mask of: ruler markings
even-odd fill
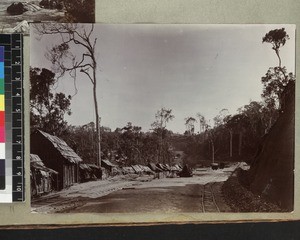
[[[6,140],[5,153],[6,169],[10,168],[12,172],[7,172],[6,177],[11,176],[13,179],[7,178],[11,182],[6,185],[11,191],[12,196],[11,198],[12,202],[19,201],[24,201],[24,192],[25,188],[24,183],[24,171],[23,138],[24,134],[23,123],[23,82],[22,67],[23,55],[22,53],[23,39],[21,34],[0,34],[0,46],[4,46],[5,50],[4,53],[5,69],[4,80],[5,98],[4,97],[5,105],[5,118]],[[1,190],[0,192],[0,203],[1,201]]]

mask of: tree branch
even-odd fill
[[[95,84],[95,82],[87,71],[88,70],[82,69],[79,71],[87,75],[89,79],[92,83],[93,84]]]

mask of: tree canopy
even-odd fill
[[[152,127],[155,128],[166,128],[167,123],[172,120],[173,120],[175,116],[172,113],[172,109],[162,108],[160,109],[159,109],[155,115],[155,122],[152,123]]]
[[[40,129],[49,133],[59,136],[66,130],[67,123],[64,119],[65,114],[71,115],[70,103],[71,105],[71,96],[67,96],[63,93],[60,92],[56,93],[52,90],[56,82],[55,75],[52,71],[44,68],[43,69],[37,68],[30,68],[30,113],[31,131],[34,131],[36,129]]]
[[[279,60],[279,67],[281,67],[281,59],[279,53],[280,48],[285,45],[286,41],[289,39],[289,35],[286,33],[285,28],[280,28],[282,29],[275,29],[270,31],[263,37],[262,41],[263,43],[265,42],[270,43],[272,44],[272,48],[276,53],[277,56]]]

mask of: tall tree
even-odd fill
[[[239,114],[245,115],[249,120],[250,126],[251,131],[255,139],[257,140],[263,136],[265,132],[265,128],[266,128],[268,123],[267,116],[263,115],[265,114],[264,109],[265,108],[262,102],[252,101],[251,102],[238,109]]]
[[[55,75],[52,71],[44,68],[43,69],[37,68],[30,68],[30,116],[31,130],[39,129],[55,135],[60,136],[66,129],[67,123],[64,119],[65,114],[71,115],[70,105],[71,103],[71,96],[67,96],[63,93],[57,93],[53,92],[53,87],[56,82]]]
[[[155,122],[152,123],[151,126],[156,133],[160,135],[159,153],[158,160],[158,161],[165,160],[163,159],[162,158],[162,153],[164,142],[164,136],[168,135],[167,134],[167,130],[166,127],[168,122],[174,119],[175,116],[172,113],[172,109],[162,108],[155,113]]]
[[[127,162],[124,164],[134,164],[141,163],[142,157],[141,152],[142,140],[142,136],[141,127],[137,126],[133,126],[131,122],[128,122],[127,125],[122,128],[121,131],[122,132],[120,138],[121,139],[120,144],[120,149],[122,153],[122,154],[126,156]]]
[[[232,141],[233,143],[233,137],[234,125],[232,120],[232,116],[230,115],[229,115],[224,118],[225,125],[226,123],[226,128],[228,129],[230,137],[229,138],[229,157],[231,158],[233,155],[233,151],[232,151],[233,146]]]
[[[192,117],[189,117],[185,118],[185,123],[187,130],[188,133],[192,135],[193,133],[194,135],[195,126],[195,122],[196,122],[198,121],[194,118]]]
[[[280,48],[284,46],[289,38],[289,36],[285,30],[285,28],[275,29],[270,31],[262,38],[262,42],[272,43],[272,48],[275,52],[278,58],[278,66],[269,68],[268,72],[261,79],[264,87],[262,96],[265,100],[266,106],[270,111],[270,116],[271,116],[269,124],[269,129],[273,125],[277,118],[278,114],[278,110],[280,109],[281,105],[280,101],[282,93],[289,82],[294,82],[295,78],[293,73],[287,73],[286,67],[282,67],[282,61],[280,55]]]
[[[228,109],[223,108],[225,109],[220,110],[217,116],[213,118],[214,122],[214,125],[217,127],[225,123],[224,122],[225,117],[229,115],[229,113]]]
[[[150,126],[157,128],[166,128],[167,123],[172,120],[173,120],[175,116],[172,113],[172,109],[161,108],[160,111],[159,109],[155,115],[155,122]]]
[[[206,127],[206,133],[209,144],[211,151],[211,159],[213,164],[215,161],[215,157],[216,151],[215,147],[216,133],[216,128],[211,128],[210,125],[207,124]]]
[[[227,121],[226,126],[229,129],[230,133],[230,157],[232,157],[232,136],[233,132],[235,132],[239,134],[239,140],[238,151],[238,155],[241,156],[242,151],[243,139],[243,135],[245,131],[246,127],[250,125],[249,120],[247,116],[243,114],[237,114],[233,116],[229,116],[226,120]]]
[[[205,128],[206,121],[204,117],[201,113],[198,113],[196,114],[199,122],[199,133],[203,132]]]
[[[61,77],[68,73],[74,80],[75,91],[77,92],[76,82],[77,78],[77,73],[81,73],[81,80],[84,75],[87,81],[89,81],[92,85],[93,100],[96,119],[95,118],[97,136],[96,140],[97,144],[97,157],[96,164],[101,165],[101,147],[100,126],[99,107],[98,109],[97,88],[98,84],[97,73],[96,49],[97,37],[94,36],[94,24],[88,25],[64,23],[58,24],[57,22],[52,24],[38,24],[34,25],[36,33],[42,38],[44,35],[55,36],[59,38],[59,43],[55,44],[48,52],[46,55],[53,65],[53,70]]]
[[[280,98],[282,93],[289,82],[293,82],[295,81],[295,77],[293,73],[287,73],[287,71],[285,67],[271,67],[267,72],[261,79],[261,80],[263,84],[263,91],[262,96],[265,100],[266,103],[269,108],[278,109],[280,108]]]
[[[270,31],[263,37],[262,41],[263,43],[265,42],[270,43],[272,44],[272,48],[275,52],[277,56],[279,61],[279,65],[278,65],[281,69],[281,58],[279,52],[281,47],[285,45],[286,41],[287,40],[289,39],[289,35],[286,33],[285,28],[280,28],[282,29],[275,29]]]

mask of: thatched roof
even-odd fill
[[[159,163],[158,164],[157,162],[156,167],[164,171],[168,171],[167,167],[163,164]]]
[[[58,174],[58,172],[54,171],[54,170],[47,167],[46,167],[38,155],[34,154],[30,154],[30,165],[31,167],[40,171],[44,171],[50,173]]]
[[[105,159],[101,160],[102,162],[103,163],[108,166],[111,167],[116,167],[116,165],[115,165],[108,160],[103,160]]]
[[[152,171],[159,172],[163,171],[163,170],[159,168],[153,163],[149,163],[148,166]]]
[[[135,172],[133,168],[131,167],[122,167],[122,170],[123,172],[128,174],[129,173],[134,173]]]
[[[94,164],[88,163],[85,164],[92,169],[94,169],[99,170],[100,168],[100,167]]]
[[[84,163],[80,163],[79,167],[81,170],[92,171],[92,170],[88,165]]]
[[[149,172],[147,173],[154,172],[147,166],[141,165],[137,165],[144,171],[142,172]]]
[[[42,135],[52,143],[53,147],[57,149],[63,157],[71,163],[78,163],[83,161],[74,151],[73,149],[68,146],[66,142],[59,138],[55,136],[49,134],[40,130],[38,130]]]
[[[171,166],[170,170],[171,168],[171,171],[181,171],[182,169],[177,165],[173,165],[175,166]]]
[[[139,165],[132,165],[131,167],[133,168],[136,173],[138,173],[143,172],[143,171],[142,167],[141,169]]]

